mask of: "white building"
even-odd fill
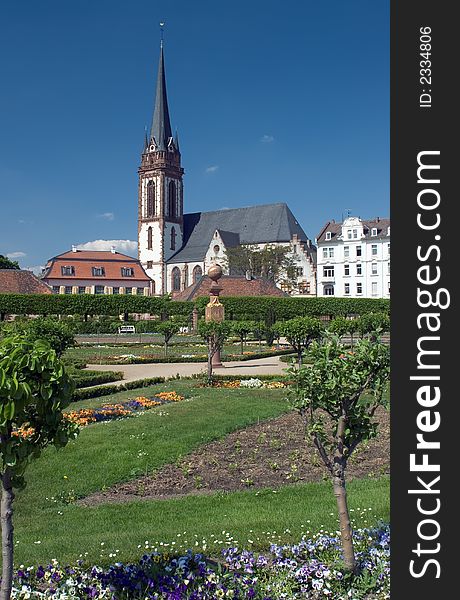
[[[326,224],[317,237],[317,296],[381,298],[390,298],[390,220],[377,218],[372,220],[362,220],[357,217],[349,217],[341,223],[331,221]]]

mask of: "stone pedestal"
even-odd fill
[[[205,319],[208,323],[210,321],[223,322],[225,317],[224,312],[224,307],[220,302],[219,295],[223,288],[219,286],[217,282],[222,275],[222,268],[218,265],[214,265],[208,270],[208,275],[212,280],[213,282],[210,289],[210,300],[205,309]],[[220,350],[219,348],[212,357],[212,364],[213,368],[223,366],[221,361]]]

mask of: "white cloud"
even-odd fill
[[[274,141],[274,137],[271,135],[264,134],[260,140],[263,143],[271,143]]]
[[[23,252],[19,251],[15,251],[17,252],[12,252],[7,254],[6,256],[10,259],[16,259],[25,257],[27,254]]]
[[[24,267],[24,271],[25,270],[31,271],[37,276],[41,275],[43,270],[45,267],[45,265],[36,265],[34,266],[30,266]]]
[[[113,221],[115,217],[114,213],[112,212],[108,212],[100,214],[99,213],[98,217],[106,220]]]
[[[138,245],[137,241],[125,240],[96,240],[80,244],[77,245],[77,249],[85,250],[108,251],[112,249],[110,248],[114,245],[116,250],[129,255],[137,255]]]
[[[219,168],[219,166],[217,165],[214,165],[207,167],[205,170],[206,173],[212,173],[216,172]]]

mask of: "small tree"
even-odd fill
[[[42,449],[51,444],[60,447],[65,445],[71,437],[75,436],[78,428],[63,417],[62,411],[70,402],[73,389],[73,385],[56,353],[45,340],[30,341],[20,336],[0,340],[0,475],[2,492],[0,514],[2,538],[2,578],[0,592],[0,600],[9,600],[11,595],[13,571],[13,514],[14,488],[25,487],[24,473],[28,464],[40,455]]]
[[[244,345],[246,341],[249,334],[255,330],[256,326],[254,322],[250,321],[232,321],[231,324],[231,329],[232,333],[238,336],[240,341],[241,347],[241,355],[244,351]]]
[[[362,338],[369,336],[372,340],[376,341],[380,336],[382,334],[389,331],[390,327],[390,320],[387,314],[383,313],[364,313],[356,322],[356,328]]]
[[[14,321],[3,326],[3,336],[7,337],[18,334],[26,338],[32,342],[36,340],[43,339],[47,340],[51,348],[60,356],[69,348],[75,345],[75,339],[73,331],[71,327],[68,323],[54,320],[50,318],[40,317],[36,319]]]
[[[179,322],[175,322],[170,320],[166,320],[164,321],[160,321],[155,327],[156,331],[163,336],[164,340],[164,353],[166,358],[168,352],[168,344],[172,337],[180,331],[181,325]]]
[[[357,331],[358,321],[357,319],[349,319],[340,316],[333,319],[330,323],[328,327],[329,332],[336,335],[341,338],[347,334],[350,334],[351,344],[353,348],[353,334]]]
[[[286,337],[287,341],[293,348],[297,354],[298,366],[300,368],[302,364],[302,353],[309,348],[310,344],[315,340],[321,338],[324,328],[320,320],[312,317],[299,317],[283,322],[276,323],[276,328],[280,335]]]
[[[204,339],[207,344],[208,349],[207,372],[207,379],[208,383],[212,383],[212,360],[217,350],[221,349],[225,340],[228,336],[230,332],[230,326],[228,322],[207,321],[201,320],[198,324],[198,334]]]
[[[385,405],[383,392],[389,377],[389,349],[386,345],[368,340],[360,340],[351,353],[334,337],[320,344],[314,342],[309,353],[313,360],[312,364],[309,368],[291,369],[291,374],[295,379],[295,384],[290,391],[292,403],[306,421],[307,431],[332,477],[339,517],[345,567],[350,572],[354,572],[356,567],[345,481],[345,475],[348,461],[353,452],[361,441],[368,440],[376,435],[377,426],[372,418],[378,406]]]

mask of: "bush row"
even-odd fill
[[[117,384],[105,386],[97,386],[89,388],[84,388],[75,390],[72,400],[74,402],[113,394],[118,392],[137,389],[152,386],[166,381],[165,377],[155,377],[135,381]]]
[[[204,313],[204,309],[210,298],[202,297],[193,302],[185,302],[173,301],[166,297],[151,297],[115,295],[34,295],[0,294],[0,314],[33,315],[95,315],[116,316],[126,313],[134,313],[149,314],[161,317],[178,315],[190,319],[195,305],[201,317]],[[354,298],[291,297],[222,297],[225,308],[227,320],[245,320],[262,321],[270,325],[278,320],[285,320],[301,316],[326,316],[331,318],[355,314],[360,315],[372,312],[383,312],[388,314],[390,309],[390,301],[386,299]]]
[[[88,370],[72,369],[66,368],[67,372],[74,382],[77,388],[89,387],[111,382],[118,381],[123,379],[123,373],[118,371],[102,371]]]

